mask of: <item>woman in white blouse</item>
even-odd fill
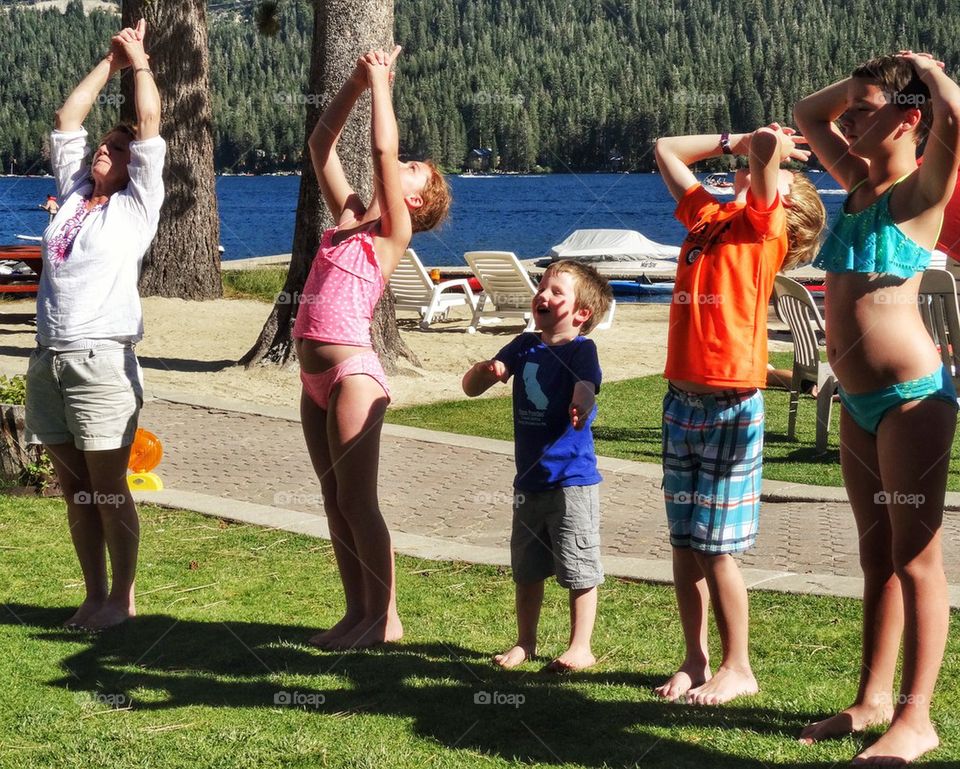
[[[86,598],[65,625],[98,631],[120,623],[135,615],[134,585],[139,541],[139,519],[126,483],[126,468],[142,402],[142,381],[133,346],[143,337],[142,314],[137,287],[142,260],[155,234],[164,196],[162,176],[166,147],[159,134],[160,99],[144,48],[145,23],[141,21],[136,28],[125,29],[112,39],[108,54],[78,85],[58,112],[51,140],[51,156],[61,207],[42,237],[43,267],[37,301],[37,347],[31,356],[27,378],[26,429],[31,442],[43,444],[51,457],[66,500],[71,534],[84,577]],[[137,127],[121,125],[108,132],[86,163],[89,150],[83,122],[111,76],[128,67],[134,71]],[[107,553],[112,571],[112,585],[107,574]]]

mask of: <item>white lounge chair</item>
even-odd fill
[[[450,309],[459,306],[468,306],[473,313],[477,306],[477,299],[466,279],[452,279],[435,285],[413,249],[407,249],[390,278],[389,285],[397,309],[415,310],[421,316],[420,327],[425,329],[438,320],[445,320]]]
[[[480,324],[498,323],[513,318],[522,319],[526,324],[525,331],[534,330],[534,321],[531,311],[531,302],[537,288],[513,252],[485,251],[465,252],[465,259],[476,277],[480,281],[483,291],[479,298],[468,332],[474,334]]]
[[[779,274],[775,277],[774,290],[777,315],[788,325],[792,336],[794,351],[794,362],[789,395],[788,438],[794,441],[796,434],[796,422],[802,381],[816,382],[818,389],[816,400],[817,425],[816,430],[816,449],[820,452],[826,451],[833,398],[838,386],[836,378],[828,363],[821,362],[818,332],[824,333],[824,323],[811,295],[805,287],[791,278]]]
[[[956,282],[952,274],[944,269],[926,269],[922,275],[919,290],[919,305],[924,324],[938,348],[942,362],[952,376],[955,387],[960,388],[960,308],[958,302]]]

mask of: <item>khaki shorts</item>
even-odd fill
[[[25,431],[28,442],[55,445],[72,442],[77,449],[84,451],[114,450],[133,443],[143,399],[142,373],[132,346],[120,347],[58,352],[40,346],[31,354],[27,376]]]

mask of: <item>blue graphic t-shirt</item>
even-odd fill
[[[595,343],[582,335],[567,343],[554,346],[544,344],[537,333],[523,333],[502,349],[494,358],[504,363],[513,378],[513,404],[517,474],[513,485],[520,491],[540,491],[559,487],[596,484],[602,480],[598,472],[592,433],[592,424],[597,412],[595,406],[582,430],[575,430],[570,422],[569,409],[576,381],[592,382],[599,393],[602,377]]]

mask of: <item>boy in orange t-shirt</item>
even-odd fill
[[[766,316],[776,272],[812,260],[826,215],[815,188],[805,177],[778,168],[788,158],[807,160],[809,152],[796,148],[803,139],[775,124],[747,134],[671,137],[657,140],[656,158],[667,187],[678,203],[676,217],[690,230],[680,254],[671,310],[665,376],[670,381],[663,412],[663,447],[664,492],[673,553],[674,581],[687,655],[677,672],[655,691],[663,698],[713,706],[759,690],[749,662],[747,591],[733,554],[753,546],[757,533],[761,486],[764,410],[761,389],[765,386],[767,357]],[[720,203],[701,187],[688,165],[712,156],[737,153],[749,156],[749,169],[736,172],[733,203]],[[713,601],[724,656],[715,676],[711,674],[707,644],[707,606]]]

